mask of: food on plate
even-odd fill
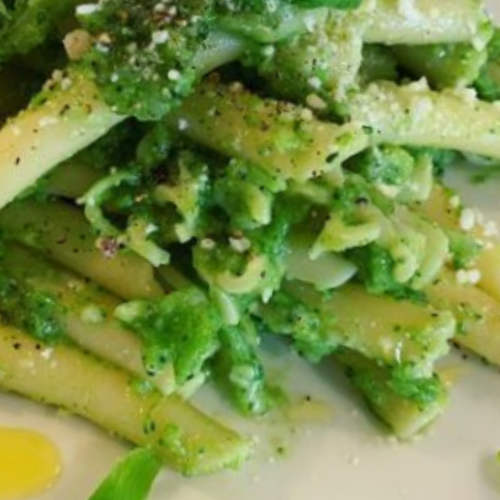
[[[1,387],[39,401],[65,408],[156,454],[169,467],[190,476],[241,465],[252,452],[253,441],[211,418],[189,400],[206,381],[214,380],[238,412],[251,417],[268,413],[287,400],[268,373],[260,352],[265,335],[278,336],[309,363],[329,359],[340,366],[373,411],[399,439],[407,439],[427,428],[445,409],[449,388],[439,373],[439,364],[454,343],[500,366],[500,247],[497,227],[446,185],[444,175],[458,161],[500,160],[500,32],[479,0],[363,0],[168,0],[34,1],[0,1],[0,93],[0,166],[0,345]]]

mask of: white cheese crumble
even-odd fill
[[[459,222],[460,228],[464,230],[465,231],[469,231],[473,229],[475,225],[476,221],[476,216],[475,212],[471,209],[470,208],[466,208],[464,209],[463,209],[460,215]]]

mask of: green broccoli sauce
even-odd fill
[[[369,184],[365,179],[356,174],[352,174],[346,178],[345,182],[341,189],[336,189],[333,193],[330,205],[333,211],[342,214],[345,222],[354,224],[358,223],[357,210],[359,206],[364,206],[370,204],[374,205],[386,214],[391,214],[394,209],[394,202],[381,194],[374,186]]]
[[[481,70],[479,75],[474,84],[474,86],[480,98],[486,101],[493,102],[500,100],[500,83],[491,70],[491,67],[485,65]]]
[[[126,303],[118,307],[116,311],[116,317],[126,326],[138,334],[145,341],[145,348],[143,356],[145,368],[152,376],[159,372],[169,363],[173,363],[177,383],[182,384],[201,371],[204,363],[219,347],[218,331],[222,326],[222,320],[218,310],[202,291],[192,288],[184,290],[173,292],[163,298],[154,300],[142,300]]]
[[[425,294],[420,291],[414,290],[409,287],[397,282],[394,278],[393,270],[395,263],[388,250],[375,243],[363,247],[350,250],[346,252],[346,257],[358,266],[358,271],[357,278],[361,280],[365,285],[369,293],[380,295],[387,294],[399,299],[422,303],[426,302]]]
[[[213,286],[219,286],[229,274],[237,278],[245,278],[241,293],[251,296],[257,296],[268,290],[275,290],[279,287],[284,271],[284,255],[286,251],[286,241],[291,225],[304,216],[304,207],[287,199],[278,199],[273,205],[272,215],[268,224],[253,229],[227,228],[213,238],[201,238],[193,250],[193,260],[194,266],[207,283]],[[252,267],[258,259],[262,264],[257,274]],[[232,294],[231,290],[225,290]]]
[[[177,106],[190,91],[198,77],[196,70],[192,65],[193,55],[205,39],[212,20],[210,9],[212,2],[192,0],[176,4],[174,13],[155,11],[157,0],[110,0],[101,4],[97,11],[79,17],[82,26],[96,37],[93,48],[85,56],[83,64],[92,71],[106,101],[119,113],[137,118],[144,121],[158,121],[168,114],[173,107]]]
[[[356,171],[369,181],[392,185],[401,185],[408,181],[413,171],[415,161],[412,155],[402,148],[397,146],[384,145],[378,148],[372,148],[358,156],[350,162],[349,167]]]
[[[404,398],[423,406],[427,406],[433,402],[439,399],[443,396],[443,387],[437,375],[427,378],[415,378],[412,374],[412,366],[401,365],[391,369],[391,377],[388,383],[390,388],[398,395]]]
[[[235,251],[228,243],[220,241],[215,241],[213,247],[204,248],[200,245],[193,249],[193,261],[195,268],[199,270],[203,275],[215,277],[226,272],[241,277],[244,273],[248,263],[248,253]]]
[[[214,179],[213,188],[213,203],[222,208],[227,214],[233,227],[242,230],[252,229],[269,223],[274,202],[274,193],[284,189],[283,184],[262,169],[247,162],[232,159],[222,173]]]
[[[437,376],[433,376],[428,378],[417,378],[406,372],[405,366],[385,369],[372,370],[374,369],[366,367],[357,362],[355,366],[347,366],[345,370],[346,375],[359,390],[363,393],[369,404],[375,407],[384,406],[389,402],[387,398],[392,398],[394,394],[413,402],[420,406],[425,407],[438,400],[444,396],[444,389]]]
[[[313,362],[318,362],[326,356],[334,352],[337,346],[330,341],[323,338],[322,332],[324,328],[329,328],[330,324],[334,322],[334,318],[321,318],[319,313],[284,291],[277,291],[267,304],[261,306],[260,316],[267,328],[276,333],[290,335],[294,342],[294,348],[301,355]]]
[[[215,359],[213,365],[217,380],[222,389],[226,392],[235,405],[243,414],[252,415],[267,413],[273,404],[270,391],[266,381],[264,367],[257,354],[256,350],[258,339],[252,323],[244,320],[242,325],[237,327],[227,327],[222,329],[219,334],[221,342],[221,349]]]
[[[39,291],[32,287],[19,285],[16,280],[12,279],[2,270],[0,274],[0,316],[4,317],[7,322],[26,331],[39,340],[49,342],[55,342],[61,340],[65,335],[66,329],[62,319],[64,310],[51,294]]]
[[[136,163],[142,167],[145,171],[155,168],[162,162],[166,160],[169,156],[174,143],[174,138],[171,131],[162,123],[154,123],[141,139],[137,146],[136,153]]]
[[[449,239],[450,249],[453,259],[453,266],[457,269],[464,269],[475,260],[481,251],[482,247],[473,237],[458,230],[450,230],[446,232]]]

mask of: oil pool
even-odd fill
[[[40,494],[53,486],[58,479],[61,469],[61,457],[59,451],[49,439],[36,431],[4,427],[0,427],[0,500],[24,500]]]

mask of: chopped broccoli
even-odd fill
[[[142,120],[160,120],[189,93],[200,75],[192,63],[201,46],[206,42],[212,17],[206,13],[208,1],[189,0],[176,5],[175,10],[156,11],[157,0],[110,0],[100,3],[92,13],[78,9],[80,24],[94,36],[94,44],[82,61],[91,68],[107,102],[121,114],[135,116]]]
[[[222,319],[217,308],[201,290],[190,288],[174,292],[160,299],[152,300],[138,300],[123,304],[116,309],[116,317],[127,327],[134,331],[143,339],[145,344],[144,361],[146,370],[152,374],[158,373],[167,363],[172,362],[174,367],[177,384],[181,385],[200,373],[206,360],[212,356],[219,348],[218,332],[222,326]]]
[[[47,342],[55,342],[61,340],[65,333],[65,326],[61,321],[60,306],[55,298],[48,293],[40,291],[33,287],[20,285],[15,279],[10,277],[7,269],[1,269],[0,274],[0,317],[4,317],[8,322],[20,328],[24,329],[39,340]]]
[[[257,348],[259,341],[255,328],[252,322],[246,318],[240,322],[239,327],[227,327],[220,330],[219,335],[221,343],[221,348],[214,362],[214,366],[217,379],[222,388],[228,392],[236,407],[244,414],[251,414],[256,415],[266,413],[273,404],[272,391],[267,383],[263,365],[257,354]]]
[[[450,251],[453,257],[452,264],[457,269],[462,269],[468,267],[476,258],[480,253],[482,248],[481,244],[470,235],[458,230],[448,230],[447,235],[449,239]]]
[[[371,148],[355,157],[348,163],[348,167],[364,176],[368,181],[391,185],[401,185],[409,181],[415,162],[413,156],[401,147],[389,145],[383,145],[383,146]]]
[[[425,302],[425,296],[423,292],[417,291],[404,284],[397,282],[394,278],[394,269],[395,261],[388,250],[375,243],[373,243],[364,247],[352,249],[347,252],[347,257],[358,266],[358,271],[357,278],[363,282],[369,292],[377,295],[388,294],[396,298],[420,302]]]
[[[250,229],[270,223],[274,198],[273,193],[269,188],[273,189],[273,180],[261,169],[241,160],[231,160],[224,172],[214,183],[214,196],[216,203],[226,210],[234,227],[242,229]]]
[[[448,399],[446,385],[435,375],[422,378],[403,373],[397,368],[388,368],[373,362],[349,350],[341,350],[336,355],[336,359],[344,369],[347,376],[355,388],[359,390],[369,406],[378,417],[388,425],[397,436],[403,439],[408,439],[424,429],[443,412]]]
[[[153,169],[168,158],[172,148],[175,138],[170,130],[161,123],[154,123],[151,127],[145,134],[137,145],[136,152],[136,163],[143,169],[147,171]]]
[[[296,298],[282,290],[276,292],[268,303],[259,305],[258,313],[267,328],[277,334],[290,335],[293,340],[296,351],[302,356],[313,362],[318,362],[326,356],[334,352],[337,346],[329,337],[322,334],[324,328],[333,325],[334,318],[321,317],[318,311],[314,310]]]
[[[440,397],[443,389],[440,380],[436,375],[426,378],[415,378],[414,373],[411,366],[405,366],[404,364],[392,368],[390,380],[388,382],[391,389],[398,395],[406,399],[413,401],[417,404],[424,406],[430,404]]]
[[[93,45],[83,58],[84,64],[91,68],[107,102],[120,113],[144,120],[158,120],[164,117],[188,95],[200,76],[200,67],[206,67],[206,61],[198,54],[210,45],[211,35],[222,27],[239,34],[248,34],[248,25],[237,16],[249,13],[257,20],[259,27],[269,27],[276,16],[282,22],[283,10],[283,2],[236,2],[225,0],[187,0],[176,5],[174,9],[157,9],[157,0],[106,0],[90,13],[83,9],[77,10],[81,24],[93,37]]]
[[[362,177],[356,174],[346,175],[344,186],[334,190],[330,204],[333,211],[342,215],[346,222],[357,223],[357,218],[356,214],[360,206],[365,206],[372,204],[381,210],[384,214],[391,214],[394,209],[394,201],[380,193],[375,187],[371,178],[369,183]]]

